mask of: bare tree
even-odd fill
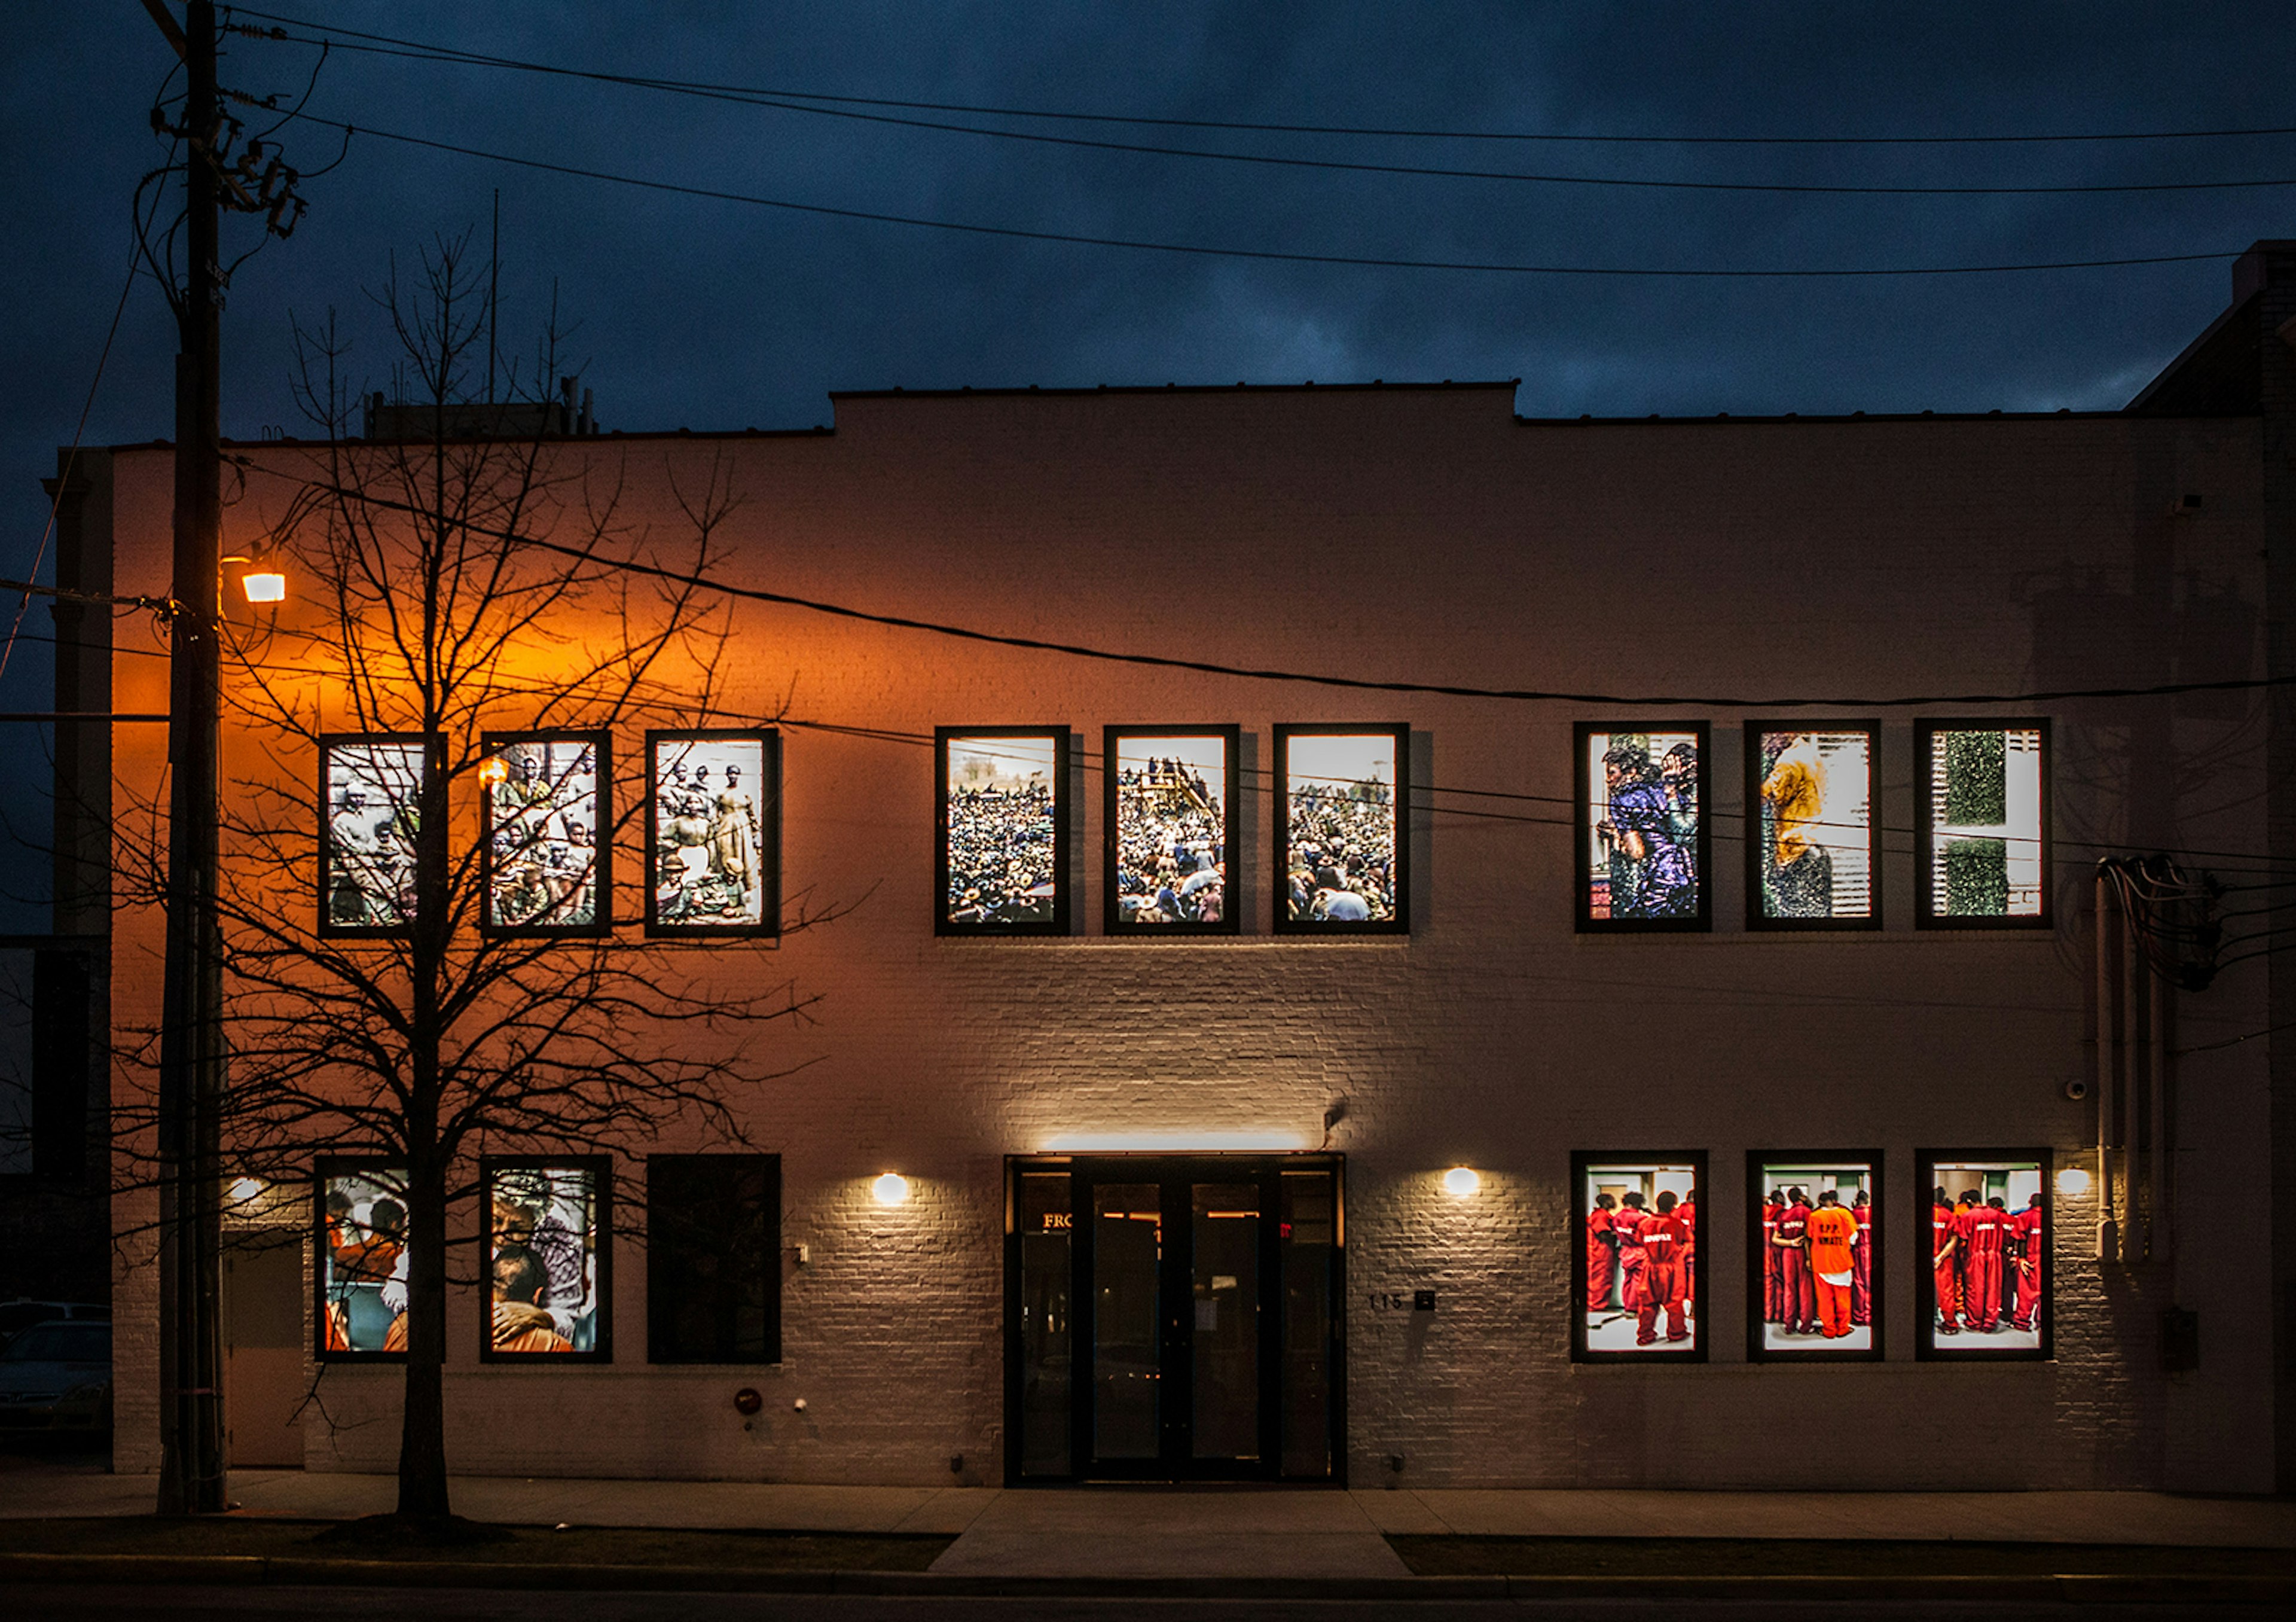
[[[739,942],[510,936],[489,928],[477,801],[492,776],[482,732],[693,728],[711,719],[725,686],[729,611],[697,581],[722,557],[724,522],[737,505],[726,469],[714,462],[693,489],[668,479],[678,518],[670,532],[624,516],[623,468],[595,442],[570,444],[551,419],[559,333],[545,332],[534,375],[494,404],[491,307],[466,237],[433,243],[411,285],[392,276],[374,299],[390,321],[412,437],[353,436],[347,347],[334,325],[297,330],[301,402],[323,433],[299,468],[287,450],[240,458],[248,496],[260,481],[287,482],[269,543],[296,596],[295,631],[248,632],[226,655],[226,771],[218,901],[226,944],[230,1086],[221,1130],[228,1163],[262,1176],[306,1176],[317,1151],[359,1152],[404,1168],[406,1217],[405,1397],[397,1511],[411,1520],[449,1516],[443,1396],[450,1207],[475,1194],[478,1152],[555,1154],[647,1143],[672,1126],[731,1144],[746,1140],[732,1097],[792,1067],[762,1053],[776,1030],[805,1016],[808,1001],[758,956],[729,973],[723,953],[758,951]],[[329,927],[322,867],[332,810],[320,782],[321,735],[345,731],[422,740],[421,769],[390,830],[394,899],[387,927],[360,935]],[[647,787],[628,753],[617,761],[613,819],[594,839],[633,845]],[[157,803],[128,847],[123,879],[157,895],[164,845]],[[824,921],[799,909],[783,931]]]

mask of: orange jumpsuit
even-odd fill
[[[1671,1343],[1689,1338],[1685,1310],[1687,1281],[1684,1272],[1684,1253],[1687,1247],[1687,1232],[1677,1216],[1647,1216],[1639,1226],[1637,1235],[1644,1257],[1639,1296],[1637,1345],[1652,1345],[1656,1339],[1656,1319],[1662,1305],[1667,1316],[1666,1339]]]
[[[1988,1206],[1973,1207],[1966,1218],[1969,1238],[1964,1266],[1966,1314],[1970,1328],[1989,1333],[1997,1328],[2004,1311],[2003,1284],[2010,1220],[2005,1211]]]
[[[1956,1214],[1949,1205],[1932,1205],[1932,1244],[1935,1301],[1941,1330],[1948,1333],[1958,1333],[1960,1307],[1959,1271],[1950,1247],[1958,1236]]]
[[[1789,1333],[1810,1333],[1817,1329],[1816,1304],[1805,1240],[1810,1208],[1798,1200],[1781,1212],[1776,1231],[1780,1285],[1780,1321]]]
[[[1612,1212],[1597,1206],[1588,1214],[1587,1235],[1587,1310],[1598,1313],[1607,1309],[1617,1265]]]
[[[1838,1206],[1820,1206],[1808,1218],[1808,1258],[1820,1328],[1825,1338],[1841,1338],[1849,1333],[1854,1264],[1853,1249],[1858,1225],[1851,1211]]]
[[[2045,1219],[2041,1207],[2033,1206],[2015,1214],[2011,1221],[2011,1242],[2015,1271],[2015,1284],[2013,1324],[2017,1330],[2030,1331],[2037,1328],[2041,1302],[2041,1274],[2045,1238]]]
[[[1858,1229],[1853,1247],[1853,1277],[1851,1304],[1851,1322],[1866,1326],[1872,1322],[1871,1267],[1873,1224],[1871,1206],[1851,1207]]]
[[[1777,1222],[1784,1208],[1781,1202],[1772,1199],[1762,1206],[1761,1239],[1763,1260],[1763,1320],[1767,1322],[1780,1322],[1783,1318],[1781,1286],[1780,1254],[1775,1243]]]

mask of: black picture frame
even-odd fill
[[[612,1360],[613,1301],[612,1280],[612,1163],[610,1157],[553,1156],[510,1157],[481,1157],[480,1170],[480,1246],[478,1299],[480,1317],[479,1355],[482,1363],[547,1367],[610,1363]],[[504,1173],[578,1171],[589,1174],[594,1199],[595,1284],[598,1305],[593,1346],[590,1350],[505,1352],[494,1347],[492,1328],[492,1278],[496,1240],[494,1190],[496,1178]]]
[[[1744,837],[1747,928],[1751,931],[1805,932],[1882,929],[1883,893],[1880,805],[1881,726],[1877,720],[1749,720],[1744,727]],[[1866,916],[1775,917],[1766,912],[1764,882],[1768,868],[1762,784],[1767,779],[1762,765],[1764,738],[1780,733],[1862,734],[1866,739],[1867,772],[1866,852],[1869,905]]]
[[[2054,1359],[2054,1261],[2056,1220],[2054,1152],[2046,1148],[1917,1149],[1916,1176],[1906,1210],[1914,1225],[1907,1230],[1933,1248],[1916,1252],[1915,1347],[1916,1360],[1948,1363],[2003,1362],[2046,1363]],[[1993,1166],[2021,1165],[2034,1167],[2043,1200],[2044,1221],[2035,1346],[1989,1345],[1983,1334],[1956,1334],[1941,1346],[1931,1225],[1939,1166],[1955,1165]],[[2013,1300],[2014,1270],[2005,1263],[2004,1300]]]
[[[1104,929],[1108,935],[1146,940],[1230,936],[1239,933],[1240,806],[1237,780],[1240,758],[1240,728],[1233,724],[1205,726],[1111,726],[1104,729],[1102,762],[1104,783],[1103,862]],[[1120,910],[1119,873],[1121,865],[1119,761],[1126,745],[1142,739],[1216,740],[1221,744],[1225,786],[1221,833],[1224,902],[1221,919],[1211,924],[1181,920],[1167,924],[1142,924],[1123,919]]]
[[[499,938],[593,938],[611,935],[613,926],[612,855],[615,843],[612,808],[612,757],[611,731],[603,729],[488,732],[481,736],[482,760],[491,763],[504,751],[525,745],[576,744],[593,752],[595,807],[592,839],[593,885],[596,894],[593,918],[586,923],[505,925],[494,920],[496,864],[496,786],[482,765],[480,772],[480,922],[481,933]]]
[[[316,1362],[391,1364],[406,1363],[406,1350],[364,1350],[330,1346],[331,1307],[339,1304],[337,1294],[331,1290],[328,1276],[333,1255],[327,1206],[330,1184],[345,1176],[363,1176],[373,1182],[383,1182],[386,1175],[396,1174],[402,1206],[405,1203],[406,1164],[379,1156],[321,1156],[315,1163],[311,1182],[311,1238],[310,1296],[312,1306],[312,1354]],[[340,1300],[348,1316],[353,1305],[346,1293]]]
[[[417,815],[435,775],[444,770],[442,739],[436,734],[361,732],[322,734],[318,740],[318,860],[316,884],[316,933],[321,938],[389,940],[407,934],[413,909],[394,922],[376,923],[345,921],[337,918],[337,899],[342,893],[334,883],[339,834],[338,813],[332,781],[338,753],[355,749],[399,748],[419,750],[422,767],[412,795]],[[415,854],[409,847],[403,860],[411,883]],[[396,814],[404,815],[406,802],[400,801]]]
[[[1273,932],[1296,937],[1345,938],[1357,936],[1408,935],[1411,926],[1411,790],[1408,723],[1281,723],[1273,728],[1274,854],[1271,891]],[[1390,739],[1396,779],[1392,786],[1393,824],[1393,897],[1388,918],[1357,920],[1293,918],[1289,879],[1292,852],[1291,821],[1292,746],[1294,738],[1359,737]]]
[[[644,930],[648,938],[668,940],[776,939],[781,935],[783,770],[781,736],[776,728],[650,729],[645,735],[644,901]],[[760,868],[758,921],[687,923],[662,916],[661,837],[664,822],[660,779],[662,750],[675,745],[755,744],[763,786],[755,798],[757,858]]]
[[[935,729],[936,820],[933,917],[936,935],[981,938],[1023,938],[1068,935],[1072,926],[1072,817],[1069,779],[1071,769],[1070,735],[1066,726],[948,726]],[[1050,916],[1046,918],[988,921],[958,918],[952,900],[950,756],[952,746],[968,739],[1004,740],[1037,739],[1050,742],[1054,852]]]
[[[1710,931],[1712,916],[1710,727],[1704,720],[1663,720],[1648,722],[1578,721],[1573,728],[1572,871],[1576,931],[1589,934],[1695,933]],[[1696,901],[1693,910],[1685,914],[1624,918],[1595,916],[1590,852],[1595,835],[1589,745],[1592,739],[1624,735],[1687,735],[1695,739],[1699,811],[1694,844]]]
[[[1574,1150],[1570,1157],[1570,1295],[1566,1312],[1570,1327],[1570,1354],[1572,1363],[1622,1366],[1708,1362],[1710,1338],[1705,1291],[1697,1288],[1698,1259],[1707,1254],[1709,1173],[1707,1152],[1702,1149]],[[1672,1349],[1608,1349],[1590,1346],[1587,1301],[1590,1280],[1588,1229],[1592,1201],[1587,1190],[1590,1174],[1607,1167],[1627,1168],[1652,1165],[1690,1167],[1693,1182],[1691,1201],[1693,1209],[1690,1305],[1701,1310],[1685,1313],[1691,1333],[1689,1346]]]
[[[1885,1255],[1890,1224],[1883,1151],[1878,1149],[1748,1150],[1746,1157],[1747,1361],[1790,1363],[1884,1362],[1888,1328]],[[1767,1345],[1765,1264],[1769,1240],[1765,1217],[1767,1194],[1773,1182],[1792,1180],[1771,1175],[1773,1168],[1781,1173],[1854,1168],[1865,1170],[1870,1188],[1867,1236],[1869,1324],[1868,1346],[1851,1348],[1818,1341],[1808,1346],[1774,1347]]]
[[[1915,809],[1915,926],[1922,929],[2047,930],[2054,928],[2053,810],[2054,745],[2050,720],[2046,717],[1921,718],[1915,722],[1914,795]],[[1937,911],[1933,906],[1935,821],[1931,788],[1936,740],[1940,734],[1957,732],[2009,732],[2037,731],[2039,744],[2038,799],[2038,909],[2030,915],[1949,914]]]

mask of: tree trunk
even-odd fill
[[[443,1368],[446,1340],[445,1166],[436,1156],[420,1157],[408,1167],[408,1330],[397,1511],[401,1517],[443,1520],[451,1514],[444,1442]]]

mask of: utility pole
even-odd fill
[[[219,102],[213,0],[188,0],[180,34],[160,0],[144,3],[185,63],[186,283],[181,309],[177,366],[168,742],[171,786],[158,1116],[160,1217],[160,1421],[162,1456],[158,1509],[161,1514],[216,1513],[226,1509],[219,1315],[220,1128],[224,1074],[219,929],[216,908],[220,556],[219,447]]]

